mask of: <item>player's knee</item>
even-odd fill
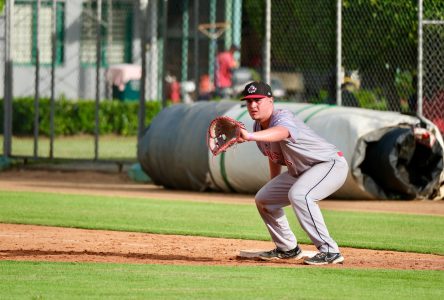
[[[266,199],[264,199],[260,197],[259,198],[257,194],[255,197],[255,202],[257,206],[265,204],[264,203],[264,200]]]
[[[288,197],[292,203],[298,206],[301,205],[303,205],[307,196],[307,193],[305,193],[302,191],[295,189],[290,189],[290,191],[288,193]]]
[[[259,198],[255,198],[255,201],[257,209],[260,214],[261,215],[265,215],[270,213],[271,212],[267,209],[267,205],[265,199]]]
[[[255,198],[256,205],[264,205],[268,198],[270,197],[267,194],[265,189],[263,188],[262,188],[256,193]]]
[[[256,206],[259,212],[263,212],[267,211],[266,208],[267,197],[265,193],[261,190],[255,195],[255,200]]]

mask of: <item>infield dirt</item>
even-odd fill
[[[97,262],[159,264],[237,265],[251,265],[293,267],[305,267],[302,260],[288,260],[276,262],[266,262],[236,257],[241,249],[261,249],[268,250],[274,248],[271,242],[185,236],[146,234],[141,233],[78,229],[28,225],[0,224],[0,260],[62,261],[71,262]],[[253,195],[248,195],[191,192],[187,191],[171,191],[155,185],[134,183],[123,173],[94,172],[88,171],[67,172],[34,170],[11,170],[0,173],[0,190],[102,195],[116,197],[135,197],[192,201],[223,202],[253,204]],[[415,270],[444,270],[444,256],[412,253],[348,248],[342,247],[341,250],[346,259],[344,265],[332,266],[327,267],[352,268],[408,269]],[[444,201],[340,201],[324,200],[320,202],[321,208],[335,210],[378,211],[434,215],[444,216]],[[304,251],[316,251],[312,245],[300,245]]]

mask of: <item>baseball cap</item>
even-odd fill
[[[242,91],[242,96],[241,100],[258,98],[271,97],[272,97],[272,94],[271,87],[267,84],[261,81],[253,81],[245,86],[243,93]]]

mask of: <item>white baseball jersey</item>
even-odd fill
[[[293,115],[290,111],[278,109],[273,111],[270,122],[269,127],[281,126],[289,129],[290,137],[279,142],[257,142],[258,147],[262,153],[275,163],[282,165],[286,165],[290,174],[296,176],[303,172],[312,166],[321,162],[330,161],[338,157],[339,150],[332,144],[328,142],[317,134],[301,120]],[[255,122],[254,127],[254,131],[260,131],[261,129],[259,122]]]

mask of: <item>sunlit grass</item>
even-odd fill
[[[254,205],[156,200],[146,198],[142,199],[102,196],[68,195],[59,194],[3,191],[0,195],[0,222],[82,228],[157,233],[260,240],[269,240],[269,235],[258,214]],[[432,216],[361,212],[324,211],[324,217],[334,238],[341,246],[348,247],[428,253],[444,255],[444,235],[438,233],[444,226],[444,217]],[[293,212],[287,210],[288,218],[300,243],[311,243],[307,236],[298,225]]]
[[[181,299],[326,299],[442,299],[443,294],[442,283],[444,279],[444,272],[436,271],[370,270],[337,269],[304,267],[300,268],[201,266],[149,265],[123,264],[24,262],[0,261],[0,298],[5,299]]]
[[[56,137],[54,140],[53,151],[53,158],[84,159],[93,159],[95,155],[95,138],[91,135],[78,135],[74,136],[70,136]],[[137,136],[132,136],[104,135],[106,136],[99,136],[98,145],[98,153],[99,159],[116,159],[135,160],[137,153]],[[13,137],[12,144],[12,156],[34,156],[34,137]],[[39,157],[46,158],[50,157],[50,139],[47,137],[39,136],[37,147]],[[0,136],[1,145],[3,145],[3,136]],[[0,147],[1,153],[3,152],[3,147]]]

